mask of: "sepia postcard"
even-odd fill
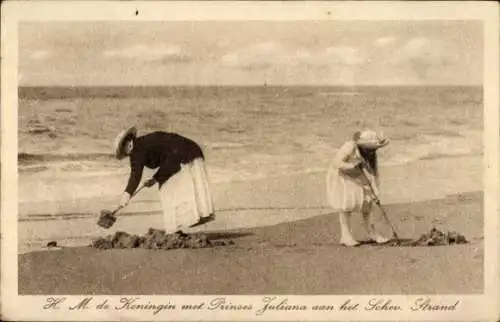
[[[499,8],[497,2],[375,2],[89,1],[2,1],[1,26],[1,321],[496,321],[500,320],[499,221],[500,138],[499,125]]]

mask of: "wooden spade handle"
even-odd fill
[[[131,197],[132,198],[137,195],[140,191],[146,187],[144,184],[132,194]],[[120,210],[124,208],[124,206],[121,206],[121,205],[115,209],[111,214],[114,215]]]
[[[362,168],[361,170],[362,174],[367,181],[368,183],[368,185],[373,195],[376,196],[377,200],[376,204],[380,207],[379,208],[381,211],[386,222],[390,227],[392,231],[393,235],[396,240],[399,240],[398,234],[397,234],[395,229],[388,217],[388,216],[384,209],[380,203],[380,199],[379,198],[376,194],[372,185],[368,178],[364,172]]]

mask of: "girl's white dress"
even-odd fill
[[[362,161],[364,161],[355,142],[353,141],[348,141],[340,148],[328,170],[327,175],[327,199],[330,206],[337,211],[350,212],[356,211],[361,212],[368,212],[372,204],[372,194],[370,189],[363,177],[361,171],[363,171],[373,187],[376,196],[378,196],[379,181],[377,177],[363,167],[363,170],[357,168],[353,170],[349,170],[349,165]]]

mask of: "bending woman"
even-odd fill
[[[389,240],[375,232],[375,228],[371,221],[373,206],[373,202],[378,202],[379,174],[377,160],[377,150],[388,145],[389,139],[372,131],[354,132],[353,139],[344,143],[337,153],[327,175],[327,195],[330,206],[339,212],[341,235],[340,243],[350,247],[359,245],[359,243],[353,236],[351,230],[351,217],[353,212],[360,212],[363,216],[365,228],[371,239],[378,243],[384,243]],[[371,192],[370,184],[375,192]]]
[[[195,142],[178,134],[158,131],[138,137],[136,127],[131,127],[118,135],[115,141],[115,156],[119,161],[129,156],[131,172],[126,189],[122,195],[120,205],[123,207],[127,205],[138,186],[141,180],[144,167],[152,169],[158,168],[152,179],[146,181],[144,185],[148,187],[158,184],[164,219],[166,233],[178,233],[183,234],[185,229],[214,219],[214,206],[204,162],[204,155],[199,145]]]

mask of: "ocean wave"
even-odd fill
[[[331,144],[318,137],[311,136],[303,139],[299,143],[305,148],[295,149],[284,148],[267,152],[255,151],[252,145],[247,143],[235,143],[227,141],[215,141],[207,144],[211,150],[217,150],[217,154],[207,158],[207,167],[213,182],[221,182],[244,181],[319,171],[327,168],[336,150]],[[393,140],[389,148],[380,150],[380,163],[384,166],[395,166],[423,160],[432,160],[471,156],[480,156],[482,152],[482,131],[460,131],[456,133],[422,134],[403,140]],[[27,174],[42,173],[46,176],[65,174],[77,176],[108,175],[120,175],[128,173],[128,166],[115,160],[110,153],[91,152],[93,153],[42,154],[18,153],[19,167],[19,172]]]
[[[470,152],[465,152],[447,153],[449,154],[443,153],[430,153],[426,155],[422,155],[419,159],[420,160],[434,160],[450,158],[457,158],[473,156],[478,156],[483,154],[480,152],[476,152],[468,151]]]
[[[105,161],[114,159],[112,154],[106,153],[87,153],[59,154],[34,154],[30,153],[20,152],[18,155],[18,163],[21,165],[25,164],[42,163],[46,162],[69,161]]]
[[[116,163],[112,155],[101,153],[69,154],[42,154],[18,153],[18,172],[21,174],[40,174],[44,176],[55,176],[63,174],[82,176],[93,176],[97,175],[104,176],[116,174],[123,168],[120,164]]]
[[[234,149],[243,148],[247,146],[247,144],[230,142],[212,142],[206,144],[209,148],[214,150],[225,149]]]
[[[455,158],[473,156],[479,156],[483,154],[482,137],[482,131],[461,131],[457,133],[422,134],[415,138],[410,140],[392,143],[390,148],[383,152],[387,155],[385,165],[400,165],[421,160],[435,160],[449,158]]]

